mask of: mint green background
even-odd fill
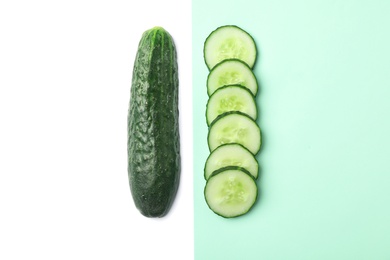
[[[193,78],[194,142],[195,260],[240,260],[263,259],[267,260],[324,259],[329,260],[390,259],[390,70],[390,1],[314,1],[226,1],[193,0]],[[203,196],[204,181],[203,176],[204,163],[208,155],[205,109],[207,98],[205,83],[208,72],[203,60],[203,43],[208,34],[217,27],[226,24],[236,24],[251,33],[257,43],[260,54],[254,70],[261,86],[257,99],[259,110],[259,123],[263,133],[263,146],[258,158],[261,168],[259,184],[260,198],[251,212],[241,218],[225,219],[217,216],[208,209]]]

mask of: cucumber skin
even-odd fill
[[[216,175],[225,171],[230,170],[239,170],[243,172],[251,177],[255,183],[257,188],[254,202],[252,206],[248,209],[248,211],[241,213],[243,214],[236,215],[231,217],[225,216],[219,213],[214,211],[209,205],[207,201],[206,194],[206,187],[205,185],[204,192],[204,197],[209,208],[209,209],[217,215],[226,219],[236,218],[244,215],[248,213],[255,205],[258,199],[259,195],[258,187],[256,181],[256,179],[245,169],[241,167],[237,166],[226,166],[214,171],[211,175],[210,174],[209,180]]]
[[[131,89],[131,95],[128,114],[128,173],[130,188],[134,202],[141,214],[147,217],[163,217],[168,213],[176,196],[179,184],[181,166],[179,128],[178,93],[178,70],[176,50],[173,40],[169,33],[159,26],[144,32],[140,41],[134,65]]]
[[[224,166],[226,167],[222,167],[216,170],[211,173],[209,179],[214,176],[220,173],[221,172],[223,172],[229,170],[239,170],[244,172],[250,176],[255,182],[256,180],[256,178],[255,178],[251,175],[249,171],[242,167],[238,166]]]

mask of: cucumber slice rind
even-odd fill
[[[256,96],[258,91],[258,84],[257,79],[253,71],[246,63],[238,59],[232,58],[223,60],[217,64],[213,68],[208,75],[207,80],[207,92],[210,97],[217,89],[226,85],[241,85],[249,89],[254,96]],[[237,76],[232,80],[228,81],[222,78],[224,74],[220,74],[227,71],[229,72],[229,66],[235,66],[235,73],[238,74],[237,70],[240,70],[240,76],[238,79]],[[230,68],[230,73],[233,73],[232,68]],[[219,82],[222,81],[222,83]]]
[[[208,142],[209,150],[211,152],[213,151],[221,145],[228,143],[238,143],[242,145],[250,151],[254,156],[260,151],[261,145],[261,128],[257,125],[256,121],[246,114],[238,111],[229,111],[231,112],[226,112],[218,116],[210,125],[207,138]],[[215,144],[216,139],[212,135],[216,134],[213,131],[217,125],[225,120],[231,116],[239,116],[235,119],[247,120],[252,128],[252,132],[251,132],[253,139],[249,140],[226,140],[226,142],[218,142]]]
[[[229,166],[220,169],[214,172],[213,173],[208,180],[204,189],[204,197],[209,208],[216,214],[225,218],[232,218],[244,215],[250,211],[254,206],[258,196],[258,188],[255,180],[251,174],[243,168],[233,166]]]
[[[258,162],[255,157],[247,148],[240,144],[236,143],[230,143],[228,144],[224,144],[218,147],[212,152],[209,155],[206,161],[204,169],[204,179],[207,181],[213,173],[220,169],[231,166],[234,167],[240,167],[247,171],[256,179],[258,178],[259,167]],[[236,160],[241,165],[237,165],[231,162],[232,160]],[[219,158],[223,162],[214,162]],[[232,152],[235,154],[231,157]],[[222,154],[222,158],[220,157]]]
[[[238,166],[224,166],[212,172],[209,178],[209,179],[222,172],[229,170],[239,170],[244,172],[249,175],[249,176],[255,180],[257,179],[249,172],[249,171],[242,167]]]
[[[236,111],[244,113],[251,117],[253,120],[257,120],[257,107],[255,99],[250,90],[244,86],[236,84],[226,85],[218,89],[212,94],[208,100],[206,107],[206,121],[208,126],[210,126],[211,122],[220,115],[226,112]],[[226,104],[225,108],[221,108],[220,105],[221,101],[226,101],[231,104]],[[217,109],[223,110],[223,112],[214,111]],[[234,105],[234,108],[230,108],[230,106]],[[228,98],[234,100],[225,100]],[[237,104],[241,101],[241,105]]]
[[[225,25],[217,28],[209,34],[205,41],[203,50],[203,54],[205,63],[209,70],[210,70],[218,63],[223,60],[231,58],[237,58],[248,64],[249,68],[253,68],[257,58],[257,49],[256,44],[252,36],[246,31],[239,27],[235,25]],[[218,50],[220,46],[227,41],[234,41],[229,43],[237,44],[241,44],[241,52],[232,54],[231,51],[235,51],[234,46],[226,46],[223,53],[229,53],[227,54],[223,54]],[[242,45],[246,45],[243,48]]]

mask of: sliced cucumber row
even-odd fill
[[[206,108],[206,121],[209,128],[207,140],[210,152],[205,164],[204,175],[206,182],[204,193],[206,203],[213,212],[225,218],[231,218],[246,214],[253,206],[257,198],[258,190],[256,182],[258,176],[259,166],[255,157],[261,146],[261,131],[256,122],[257,118],[257,106],[255,98],[258,91],[257,80],[252,70],[256,59],[257,53],[255,42],[247,32],[236,26],[221,26],[213,31],[206,40],[204,46],[204,58],[209,71],[207,79],[207,91],[209,98]]]

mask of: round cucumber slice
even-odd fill
[[[237,167],[227,167],[213,173],[207,181],[204,191],[205,200],[211,210],[222,217],[229,218],[240,216],[247,213],[253,206],[257,198],[258,190],[255,180],[248,172],[241,168]]]
[[[259,166],[257,161],[252,153],[240,144],[233,143],[229,144],[222,145],[215,149],[209,156],[206,161],[204,172],[204,176],[206,180],[208,179],[213,172],[222,168],[229,166],[235,166],[243,168],[249,172],[257,180],[259,170]]]
[[[234,25],[226,25],[218,28],[212,32],[210,34],[206,39],[204,46],[204,56],[205,62],[210,71],[216,65],[223,60],[227,59],[236,58],[241,60],[245,62],[251,68],[253,68],[257,55],[257,51],[255,43],[251,35],[239,27]]]
[[[250,91],[246,88],[242,86],[238,85],[228,85],[220,88],[211,95],[208,101],[206,108],[206,119],[208,126],[218,116],[226,112],[233,111],[239,111],[245,113],[253,119],[256,120],[257,116],[257,108],[256,103],[253,96]]]
[[[251,91],[254,96],[256,96],[258,89],[258,85],[257,80],[253,72],[248,65],[240,60],[236,59],[229,59],[221,62],[216,65],[210,72],[207,79],[207,90],[209,97],[218,89],[226,85],[239,85],[243,86],[247,88]]]
[[[258,153],[260,149],[261,143],[261,135],[259,127],[254,120],[247,115],[241,112],[235,111],[227,112],[219,116],[211,123],[208,134],[208,144],[210,152],[214,151],[218,146],[229,143],[237,143],[242,145],[250,151],[254,155]]]

